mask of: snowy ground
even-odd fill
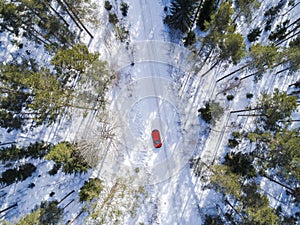
[[[129,180],[133,186],[143,185],[148,193],[135,218],[127,217],[123,224],[171,224],[188,225],[201,224],[204,213],[216,213],[222,197],[210,190],[203,190],[204,184],[200,177],[195,177],[189,168],[188,161],[191,156],[200,156],[202,162],[209,164],[223,157],[229,134],[236,129],[251,129],[251,118],[230,114],[230,111],[244,108],[254,103],[261,92],[271,93],[276,87],[286,91],[289,84],[300,79],[299,73],[289,76],[282,74],[278,76],[265,76],[258,83],[254,83],[251,78],[241,81],[234,80],[235,75],[216,84],[217,79],[240,67],[232,66],[226,68],[219,66],[203,77],[210,65],[197,65],[197,59],[186,49],[169,41],[168,31],[162,21],[165,14],[163,10],[169,1],[128,0],[129,7],[128,16],[122,20],[130,32],[128,44],[117,44],[111,26],[102,21],[93,40],[85,39],[91,50],[100,52],[102,57],[106,59],[120,77],[119,82],[111,94],[113,116],[118,128],[118,150],[116,154],[110,154],[110,146],[109,142],[105,147],[107,153],[97,168],[82,176],[67,176],[61,173],[55,176],[47,175],[52,163],[34,162],[38,168],[33,178],[10,186],[0,190],[0,210],[18,201],[18,207],[0,216],[11,220],[29,212],[42,200],[60,199],[74,189],[74,193],[68,197],[72,201],[65,211],[64,223],[72,219],[80,212],[82,206],[78,201],[78,190],[89,176],[98,176],[110,185],[119,177]],[[62,140],[73,140],[80,136],[89,134],[95,128],[97,112],[91,112],[86,116],[76,110],[72,116],[63,116],[59,122],[46,129],[44,127],[24,133],[13,132],[8,134],[3,131],[0,135],[1,140],[14,140],[24,145],[36,140],[55,142]],[[214,99],[222,104],[225,109],[224,115],[212,130],[207,125],[198,119],[197,111],[208,99]],[[150,132],[155,128],[161,131],[164,146],[160,149],[153,148]],[[279,1],[262,1],[261,9],[256,12],[252,24],[259,24],[263,19],[263,10]],[[299,7],[287,13],[291,21],[296,20],[300,11]],[[241,23],[237,28],[245,37],[251,28]],[[107,17],[107,13],[103,8],[102,1],[99,5],[99,18]],[[285,197],[282,189],[276,187],[272,193],[276,197],[281,196]],[[225,92],[235,96],[232,102],[226,100]],[[73,224],[84,224],[84,214]],[[248,75],[251,71],[244,71],[236,76],[241,77]],[[250,100],[246,98],[246,93],[254,93],[254,98]],[[32,181],[37,185],[32,189],[26,188]],[[271,196],[273,206],[279,203],[277,199]],[[262,187],[268,189],[271,185],[264,181]],[[266,42],[266,34],[259,41]],[[55,194],[53,198],[48,196],[53,190]],[[8,53],[4,52],[1,57],[6,58]],[[0,170],[4,170],[3,164]]]

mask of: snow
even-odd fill
[[[61,172],[52,177],[47,173],[54,163],[41,160],[30,160],[37,166],[37,170],[32,178],[1,189],[0,194],[5,193],[4,197],[0,198],[0,211],[12,203],[19,202],[17,207],[0,216],[12,221],[29,212],[43,200],[61,199],[71,191],[76,191],[61,204],[66,205],[69,201],[74,200],[65,210],[64,223],[76,217],[83,206],[78,200],[79,189],[90,176],[103,179],[109,188],[120,177],[128,181],[131,187],[144,186],[148,195],[139,206],[136,218],[125,217],[122,224],[174,224],[185,225],[201,224],[204,214],[215,214],[221,206],[222,196],[211,189],[205,188],[206,182],[200,177],[195,177],[187,162],[193,156],[201,157],[201,162],[209,165],[220,160],[227,151],[227,140],[233,130],[252,129],[253,118],[239,116],[229,111],[241,109],[254,104],[262,92],[270,93],[276,88],[287,91],[288,85],[300,79],[299,72],[289,76],[285,74],[275,75],[281,68],[268,72],[255,84],[250,77],[242,81],[234,79],[248,75],[252,71],[245,70],[217,83],[216,80],[240,67],[220,65],[202,77],[209,68],[211,64],[199,65],[200,60],[181,45],[169,42],[168,30],[163,23],[164,8],[171,1],[128,0],[129,8],[128,15],[119,22],[129,29],[129,39],[127,44],[118,42],[112,31],[113,27],[105,19],[100,19],[100,26],[94,30],[95,39],[91,40],[88,35],[83,33],[81,37],[93,52],[100,51],[102,59],[107,60],[110,66],[120,78],[117,85],[110,93],[112,117],[118,126],[117,132],[118,138],[116,143],[103,143],[95,137],[92,141],[100,145],[99,156],[102,160],[94,171],[79,175],[66,175]],[[19,145],[26,145],[37,140],[42,140],[53,143],[63,140],[73,141],[82,138],[89,139],[97,127],[97,112],[90,112],[85,115],[82,110],[69,110],[69,114],[60,117],[58,122],[48,127],[41,127],[21,133],[16,131],[7,133],[1,128],[0,141],[17,141]],[[221,103],[225,111],[223,116],[212,129],[198,117],[197,110],[211,99]],[[283,189],[263,180],[261,188],[271,194],[270,201],[275,208],[281,200],[287,198]],[[11,60],[16,49],[8,44],[8,36],[1,34],[1,61]],[[261,2],[261,7],[255,12],[252,26],[262,24],[264,10],[279,3],[274,0]],[[159,129],[162,137],[163,147],[159,149],[154,149],[150,133],[154,129]],[[288,16],[292,22],[299,16],[299,6],[280,19],[284,21]],[[238,29],[245,37],[253,27],[249,27],[240,21]],[[49,58],[36,49],[32,49],[32,55],[36,55],[46,65]],[[103,7],[104,1],[97,2],[99,9],[99,18],[107,18],[107,13]],[[73,224],[84,224],[86,214],[82,214]],[[264,32],[258,42],[267,43],[267,36]],[[224,93],[234,95],[233,101],[228,101]],[[250,100],[246,98],[246,93],[251,93],[255,96]],[[31,189],[27,188],[30,183],[35,183],[35,187]],[[48,196],[52,191],[56,192],[53,197]],[[114,8],[121,2],[115,1]],[[287,6],[281,12],[287,12]],[[295,113],[295,117],[299,118],[299,113]],[[290,212],[288,206],[285,211]],[[294,123],[293,127],[300,126]],[[118,149],[115,153],[113,147]],[[3,164],[0,171],[4,170]],[[121,13],[117,11],[120,18]],[[276,20],[275,24],[281,21]]]

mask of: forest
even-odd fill
[[[108,95],[116,79],[114,71],[105,60],[101,60],[99,52],[90,51],[88,46],[81,41],[83,31],[90,39],[94,38],[93,30],[98,24],[94,17],[94,3],[82,0],[0,0],[0,32],[9,36],[10,44],[16,51],[10,54],[10,58],[0,63],[0,126],[8,133],[18,132],[24,133],[42,126],[49,127],[76,109],[82,110],[86,113],[94,110],[99,111],[99,119],[103,125],[99,130],[101,140],[115,138],[114,129],[109,125],[108,108],[110,103]],[[290,84],[288,90],[274,89],[271,94],[263,93],[251,107],[229,112],[244,117],[254,118],[254,123],[251,129],[236,129],[230,135],[223,158],[211,165],[202,164],[200,157],[192,157],[189,162],[189,167],[195,176],[205,183],[205,189],[211,189],[222,195],[223,203],[231,209],[230,213],[222,211],[216,215],[205,215],[204,224],[285,225],[296,225],[300,219],[299,205],[300,201],[300,151],[299,120],[293,117],[299,108],[300,80]],[[234,65],[238,68],[216,79],[217,84],[231,77],[239,81],[253,79],[256,83],[266,76],[292,76],[300,71],[300,18],[293,20],[286,18],[275,26],[274,22],[285,6],[291,11],[299,6],[299,2],[291,0],[280,0],[276,5],[265,10],[263,23],[253,28],[246,36],[236,30],[239,23],[251,24],[253,20],[253,12],[260,7],[263,0],[171,0],[169,5],[163,9],[166,15],[163,20],[173,41],[181,43],[201,59],[201,64],[209,63],[209,67],[203,77],[218,66]],[[17,141],[0,141],[0,159],[5,170],[1,171],[0,190],[11,185],[25,180],[33,175],[40,161],[52,161],[52,168],[46,172],[53,177],[58,173],[69,175],[86,174],[98,164],[99,159],[90,154],[95,152],[95,143],[84,140],[75,142],[63,141],[56,143],[37,141],[25,146]],[[117,207],[118,203],[114,196],[126,196],[129,200],[124,206],[132,217],[138,213],[138,205],[148,196],[143,186],[132,188],[123,180],[118,180],[109,190],[101,179],[89,177],[79,189],[79,201],[86,205],[77,216],[86,213],[94,219],[101,215],[101,224],[105,224],[105,209],[116,224],[122,224],[122,212]],[[30,214],[24,215],[16,223],[0,220],[4,224],[60,224],[66,206],[60,207],[63,200],[43,201],[36,205]],[[126,45],[130,37],[129,31],[121,21],[127,17],[130,4],[122,1],[118,5],[113,1],[105,1],[104,6],[107,19],[118,42]],[[203,107],[195,109],[201,119],[212,129],[224,112],[221,105],[212,99]],[[271,208],[268,195],[260,186],[263,178],[286,189],[286,200],[275,208]],[[41,63],[31,49],[39,49],[47,59],[45,63]],[[100,207],[96,207],[97,198],[102,194],[103,203]],[[294,207],[293,214],[286,214],[283,208]],[[0,213],[10,210],[18,205],[12,203]],[[268,34],[265,42],[258,41],[261,36]],[[253,99],[253,93],[247,93],[246,99]],[[227,100],[232,101],[236,96],[226,95]],[[32,189],[36,184],[30,183],[27,188]],[[115,208],[108,209],[111,203]],[[0,199],[6,195],[1,193]]]

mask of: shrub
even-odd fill
[[[224,110],[220,105],[220,104],[213,101],[212,101],[205,103],[205,107],[198,109],[198,113],[199,112],[201,117],[205,122],[213,124],[221,117],[224,112]]]
[[[247,99],[249,99],[253,98],[253,94],[251,93],[247,93],[246,96]]]
[[[227,95],[227,100],[230,101],[234,99],[234,96],[232,95]]]
[[[112,8],[112,6],[110,2],[109,1],[105,1],[105,5],[104,6],[106,10],[110,11]]]
[[[119,21],[119,20],[116,14],[114,13],[109,13],[109,22],[113,24],[114,25],[116,25]]]
[[[121,11],[123,16],[126,17],[128,12],[129,5],[127,3],[123,2],[121,2]]]

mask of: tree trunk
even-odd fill
[[[58,203],[58,205],[63,201],[69,196],[76,191],[74,190],[73,190],[66,195],[59,201],[58,201],[57,205]]]
[[[252,109],[248,109],[236,110],[230,111],[230,113],[246,112],[251,111],[264,109],[262,108],[250,108]]]
[[[81,25],[83,28],[89,35],[92,39],[94,38],[92,34],[90,32],[81,21],[79,17],[76,15],[78,14],[75,10],[67,1],[63,0],[62,0],[66,6],[70,9],[74,16]]]
[[[200,76],[204,77],[206,75],[213,69],[221,62],[221,60],[217,60],[205,73]]]
[[[249,63],[245,65],[230,73],[218,79],[216,82],[218,82],[236,73],[237,72],[241,71],[242,70],[251,64]]]
[[[6,142],[4,143],[0,142],[0,146],[5,145],[11,144],[15,144],[19,142],[13,141],[11,142]]]
[[[67,27],[69,27],[70,26],[68,22],[61,16],[59,12],[55,11],[57,10],[51,6],[51,2],[48,4],[44,2],[43,3],[43,4],[47,4],[54,13],[64,22]]]
[[[297,7],[298,4],[299,6],[300,2],[299,2],[297,3],[288,10],[283,16],[284,16],[292,10]]]
[[[17,206],[19,204],[16,203],[0,211],[0,213],[2,213],[8,210]]]
[[[244,222],[245,220],[245,219],[237,209],[226,199],[224,199],[224,202],[228,204],[239,216]]]
[[[203,0],[200,0],[199,4],[196,11],[192,24],[193,25],[194,25],[196,21],[199,16],[200,11],[203,3]]]
[[[280,182],[272,178],[264,173],[260,175],[262,175],[262,176],[275,183],[287,189],[293,193],[297,192],[296,191],[296,190],[288,186],[287,185]]]
[[[240,116],[246,116],[251,117],[255,117],[266,116],[263,114],[240,114],[236,115],[239,117]]]
[[[240,80],[243,80],[252,76],[258,75],[260,72],[263,72],[263,69],[262,69],[260,70],[259,70],[254,73],[248,75],[244,77],[240,78]]]
[[[291,38],[293,38],[293,37],[298,35],[300,32],[299,30],[298,32],[294,34],[289,37],[285,38],[287,39],[282,40],[279,42],[274,45],[277,46],[278,46]]]
[[[69,15],[72,20],[80,30],[80,31],[84,30],[82,28],[71,13],[69,11],[62,1],[61,0],[57,0],[57,1],[61,7],[62,7],[64,11],[66,11],[68,15]]]

